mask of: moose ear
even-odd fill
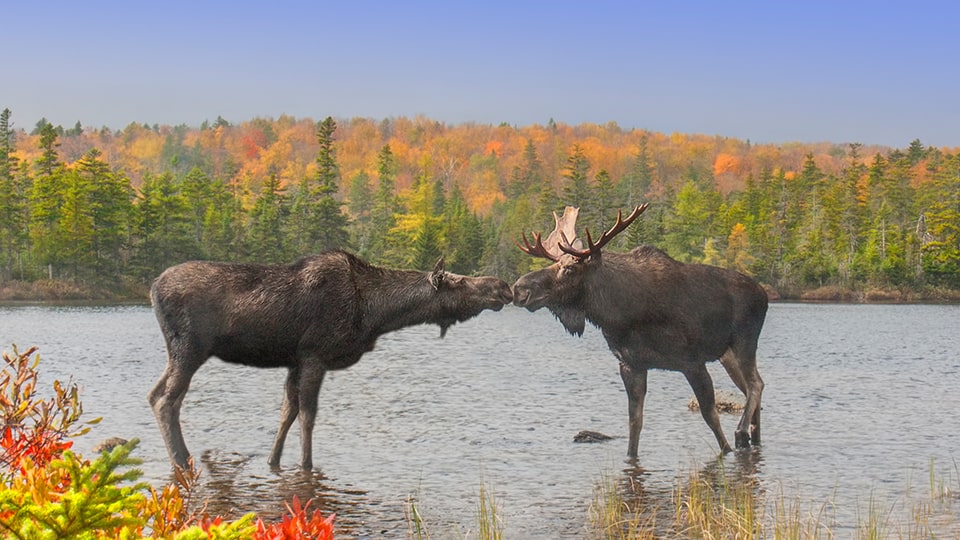
[[[432,272],[430,276],[430,282],[434,289],[439,289],[440,286],[444,278],[445,273],[444,266],[444,258],[441,256],[436,263]]]

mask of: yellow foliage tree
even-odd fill
[[[740,272],[749,274],[749,268],[754,263],[754,258],[749,252],[749,241],[747,231],[743,224],[737,223],[733,227],[728,237],[726,255],[726,266]]]

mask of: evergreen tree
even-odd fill
[[[640,140],[637,153],[634,158],[632,166],[619,185],[619,195],[625,207],[633,208],[645,201],[653,184],[655,171],[648,147],[648,139],[645,134]]]
[[[911,165],[916,165],[923,159],[927,152],[924,146],[919,139],[914,139],[909,146],[906,155],[907,159]]]
[[[687,181],[678,193],[672,214],[665,217],[666,232],[663,242],[665,249],[677,259],[686,262],[699,262],[703,260],[707,240],[716,236],[714,222],[720,203],[719,195],[716,191],[702,189],[695,181]]]
[[[204,245],[206,238],[204,227],[207,220],[207,215],[213,203],[214,183],[206,173],[198,167],[193,167],[180,181],[179,190],[183,197],[193,230],[193,241],[198,246]]]
[[[397,246],[406,246],[404,259],[390,263],[400,265],[421,270],[430,270],[441,255],[440,247],[442,240],[440,236],[441,216],[434,215],[433,210],[436,197],[434,193],[435,183],[422,179],[405,192],[406,212],[397,215],[396,224],[388,235],[390,243]]]
[[[443,212],[442,227],[443,249],[447,269],[455,273],[467,275],[478,271],[483,255],[483,238],[482,223],[478,217],[470,211],[459,187],[455,185],[448,198]]]
[[[752,175],[747,177],[745,189],[741,198],[745,215],[743,223],[746,229],[747,241],[755,255],[751,270],[761,281],[779,286],[782,275],[784,245],[787,240],[785,225],[786,179],[783,169],[772,170],[764,168],[756,181]]]
[[[800,174],[792,180],[785,182],[786,190],[782,214],[785,229],[790,232],[784,247],[784,259],[783,268],[790,268],[790,274],[785,274],[784,279],[788,283],[800,286],[823,286],[833,271],[833,263],[836,259],[830,252],[831,248],[827,242],[828,223],[825,208],[826,189],[828,178],[817,165],[812,154],[807,154]]]
[[[597,216],[597,222],[598,226],[597,235],[615,223],[615,213],[620,209],[614,200],[614,186],[611,178],[609,174],[605,169],[601,169],[597,174],[595,179],[596,183],[593,199],[593,207]],[[631,207],[628,211],[632,211]]]
[[[433,215],[442,215],[446,207],[446,197],[444,185],[441,179],[435,179],[433,187],[433,198],[431,211]]]
[[[358,256],[368,260],[370,256],[370,237],[372,225],[372,212],[374,205],[374,195],[372,191],[369,175],[364,171],[360,171],[349,181],[347,207],[352,217],[351,236],[351,244],[356,248]]]
[[[288,257],[287,240],[285,235],[288,212],[284,190],[276,174],[272,172],[263,185],[260,193],[250,213],[250,222],[249,233],[246,239],[248,247],[246,252],[255,261],[263,263],[280,263],[287,262]]]
[[[347,217],[342,213],[340,202],[335,198],[338,191],[340,174],[336,159],[334,144],[334,134],[338,125],[330,116],[317,125],[317,134],[319,148],[316,160],[317,167],[316,178],[309,184],[305,215],[307,222],[308,247],[312,251],[322,251],[348,246]]]
[[[543,166],[538,156],[536,147],[531,139],[527,139],[523,151],[522,164],[514,169],[506,190],[507,197],[513,200],[534,193],[538,193],[544,180],[543,170]]]
[[[578,219],[578,226],[581,230],[585,225],[595,229],[596,218],[597,214],[591,206],[591,195],[588,180],[590,163],[579,144],[575,144],[571,154],[568,158],[562,175],[566,180],[563,187],[562,198],[562,204],[580,208],[580,213]]]
[[[93,265],[94,258],[95,230],[90,201],[92,186],[88,179],[76,169],[67,169],[63,176],[62,206],[58,223],[58,237],[62,239],[60,254],[65,265],[69,269],[74,281],[87,277],[85,270]]]
[[[94,148],[87,152],[78,162],[76,170],[86,187],[92,231],[93,273],[101,280],[120,275],[123,269],[123,253],[125,249],[129,232],[129,220],[131,215],[133,194],[129,179],[125,176],[111,171],[108,164],[101,159],[102,153]]]
[[[409,266],[412,268],[426,271],[432,269],[438,260],[443,256],[439,246],[440,242],[440,225],[437,219],[429,219],[423,221],[415,236]]]
[[[180,185],[169,171],[158,175],[146,174],[139,191],[132,219],[134,250],[133,258],[135,275],[148,280],[158,275],[163,269],[177,263],[202,257],[199,245],[196,240],[187,201],[180,189]]]
[[[59,269],[66,260],[67,241],[63,236],[62,220],[64,211],[66,190],[65,171],[58,158],[57,149],[59,145],[56,129],[46,121],[38,125],[41,156],[33,163],[35,174],[29,198],[29,235],[36,261],[47,266],[47,277],[56,277]]]
[[[830,203],[826,207],[827,215],[832,233],[833,252],[838,259],[836,264],[841,281],[846,284],[850,283],[850,270],[853,265],[860,242],[860,233],[864,227],[863,209],[865,202],[861,194],[860,185],[866,174],[867,169],[860,159],[859,151],[862,145],[858,143],[849,144],[849,163],[840,181],[834,183],[826,200]]]
[[[930,188],[923,199],[924,206],[925,236],[922,248],[922,268],[925,275],[932,283],[960,289],[960,153],[946,157],[933,177]]]
[[[19,181],[19,163],[14,154],[14,134],[10,120],[11,114],[10,109],[4,109],[0,114],[0,280],[9,279],[14,275],[26,235],[26,201],[22,186]]]
[[[215,180],[210,183],[209,205],[203,221],[204,236],[202,246],[203,251],[207,257],[216,260],[234,261],[243,259],[243,247],[245,242],[243,225],[246,221],[247,217],[242,205],[243,194],[238,186]]]
[[[870,220],[866,226],[865,242],[855,261],[854,276],[858,281],[869,281],[876,282],[885,280],[880,269],[886,259],[888,251],[888,241],[899,227],[890,202],[892,194],[892,178],[889,174],[888,162],[883,156],[877,153],[868,169],[866,187],[867,193],[865,209],[865,221]]]
[[[56,128],[51,124],[42,120],[43,124],[38,124],[39,143],[41,151],[41,156],[35,163],[36,174],[39,176],[52,176],[61,165],[59,158],[57,149],[60,145],[58,141],[58,136]]]
[[[400,210],[400,205],[396,192],[397,162],[388,143],[382,147],[377,156],[378,185],[374,198],[374,203],[371,211],[370,260],[376,264],[382,264],[395,259],[393,254],[400,246],[391,246],[388,239],[389,232],[396,226],[396,215]]]

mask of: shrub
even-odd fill
[[[37,399],[39,357],[34,347],[21,354],[14,346],[13,354],[3,353],[4,366],[0,375],[0,416],[3,422],[0,445],[0,530],[5,538],[30,539],[129,539],[151,537],[184,540],[200,539],[239,540],[332,539],[334,514],[324,518],[319,511],[308,512],[310,501],[303,505],[295,496],[281,522],[266,524],[251,513],[231,522],[207,515],[203,507],[198,511],[193,510],[193,491],[200,477],[191,461],[188,470],[175,470],[175,481],[161,490],[137,481],[143,473],[135,467],[142,462],[130,456],[139,441],[133,440],[102,453],[92,463],[71,451],[72,443],[69,438],[85,434],[96,420],[80,425],[82,407],[77,386],[53,381],[53,398]]]

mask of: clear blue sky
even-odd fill
[[[299,118],[424,116],[447,123],[507,123],[519,126],[556,121],[575,124],[615,122],[625,128],[728,136],[764,143],[833,141],[906,147],[914,138],[933,146],[960,147],[960,2],[904,1],[604,1],[337,1],[49,1],[7,1],[0,7],[4,52],[0,68],[0,108],[11,108],[14,125],[30,130],[42,116],[59,125],[122,128],[130,123],[198,125],[219,115],[232,122],[288,114]]]

